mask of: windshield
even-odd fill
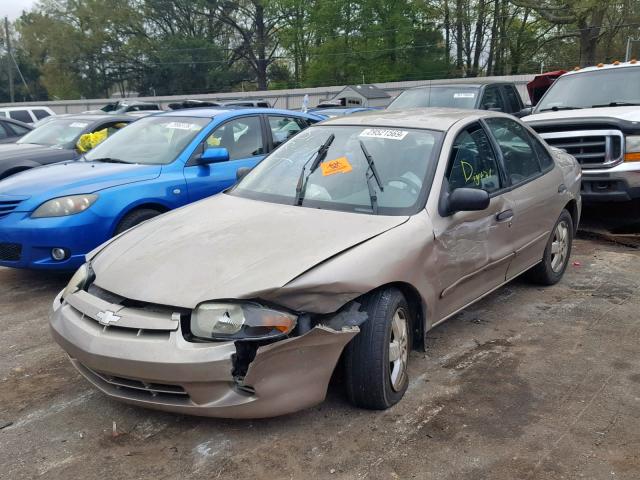
[[[34,144],[50,146],[65,146],[75,142],[78,138],[90,124],[92,122],[74,119],[59,119],[50,117],[51,119],[40,125],[16,142],[20,144]]]
[[[118,133],[117,138],[115,135],[109,138],[89,152],[85,157],[88,161],[96,161],[104,159],[126,163],[155,164],[168,164],[174,161],[193,139],[211,120],[210,118],[164,116],[162,117],[148,117],[140,119]]]
[[[606,106],[617,103],[625,103],[640,104],[640,68],[630,67],[607,69],[562,76],[554,82],[536,108],[535,112],[555,109],[580,108],[590,108],[594,106]]]
[[[291,139],[266,158],[245,177],[230,193],[238,196],[270,202],[334,210],[342,210],[366,213],[377,212],[384,215],[405,215],[415,213],[426,196],[431,184],[431,177],[442,133],[428,130],[355,126],[320,126],[307,129]],[[329,145],[318,168],[311,172],[319,148],[324,145]],[[371,177],[371,169],[364,151],[368,153],[378,175],[383,189]],[[301,179],[305,180],[302,192],[298,185]],[[370,188],[377,198],[372,201]]]
[[[434,86],[432,87],[406,90],[399,95],[387,108],[389,110],[397,110],[409,108],[426,107],[443,107],[467,109],[472,109],[475,107],[478,94],[478,87],[444,86]]]

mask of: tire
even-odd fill
[[[541,262],[530,270],[527,275],[532,282],[542,285],[550,286],[559,282],[566,270],[571,253],[574,229],[572,217],[567,210],[563,210],[553,229],[545,249],[543,258]],[[559,249],[559,251],[553,251]]]
[[[114,236],[119,234],[145,221],[160,215],[161,212],[151,209],[138,209],[140,210],[135,210],[129,213],[121,220],[116,229]]]
[[[396,404],[404,395],[409,384],[407,368],[409,350],[412,344],[412,323],[410,309],[404,296],[396,287],[377,291],[365,297],[361,309],[367,312],[368,320],[360,326],[361,332],[350,342],[345,351],[345,380],[347,395],[350,401],[356,406],[367,409],[384,410]],[[396,345],[397,359],[393,364],[390,360],[392,338]],[[404,333],[399,327],[404,323]]]

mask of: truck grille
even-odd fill
[[[541,133],[540,136],[550,145],[564,150],[575,157],[584,168],[599,168],[612,166],[622,161],[623,155],[623,136],[621,132],[617,130],[591,130],[587,131],[575,131],[549,132]]]
[[[21,258],[22,249],[22,245],[14,243],[0,243],[0,261],[19,261]]]
[[[0,201],[0,218],[2,218],[8,215],[17,208],[17,207],[21,202],[23,200],[12,200],[10,201]]]

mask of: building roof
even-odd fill
[[[360,85],[348,85],[333,98],[339,98],[340,96],[345,90],[350,89],[356,92],[365,98],[370,99],[391,98],[388,93],[372,84],[362,84]]]

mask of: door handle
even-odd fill
[[[512,219],[514,215],[513,209],[509,209],[502,212],[501,212],[496,215],[496,220],[500,222],[507,221]]]
[[[567,186],[566,188],[565,184],[560,184],[558,187],[558,193],[563,193],[567,191]]]

